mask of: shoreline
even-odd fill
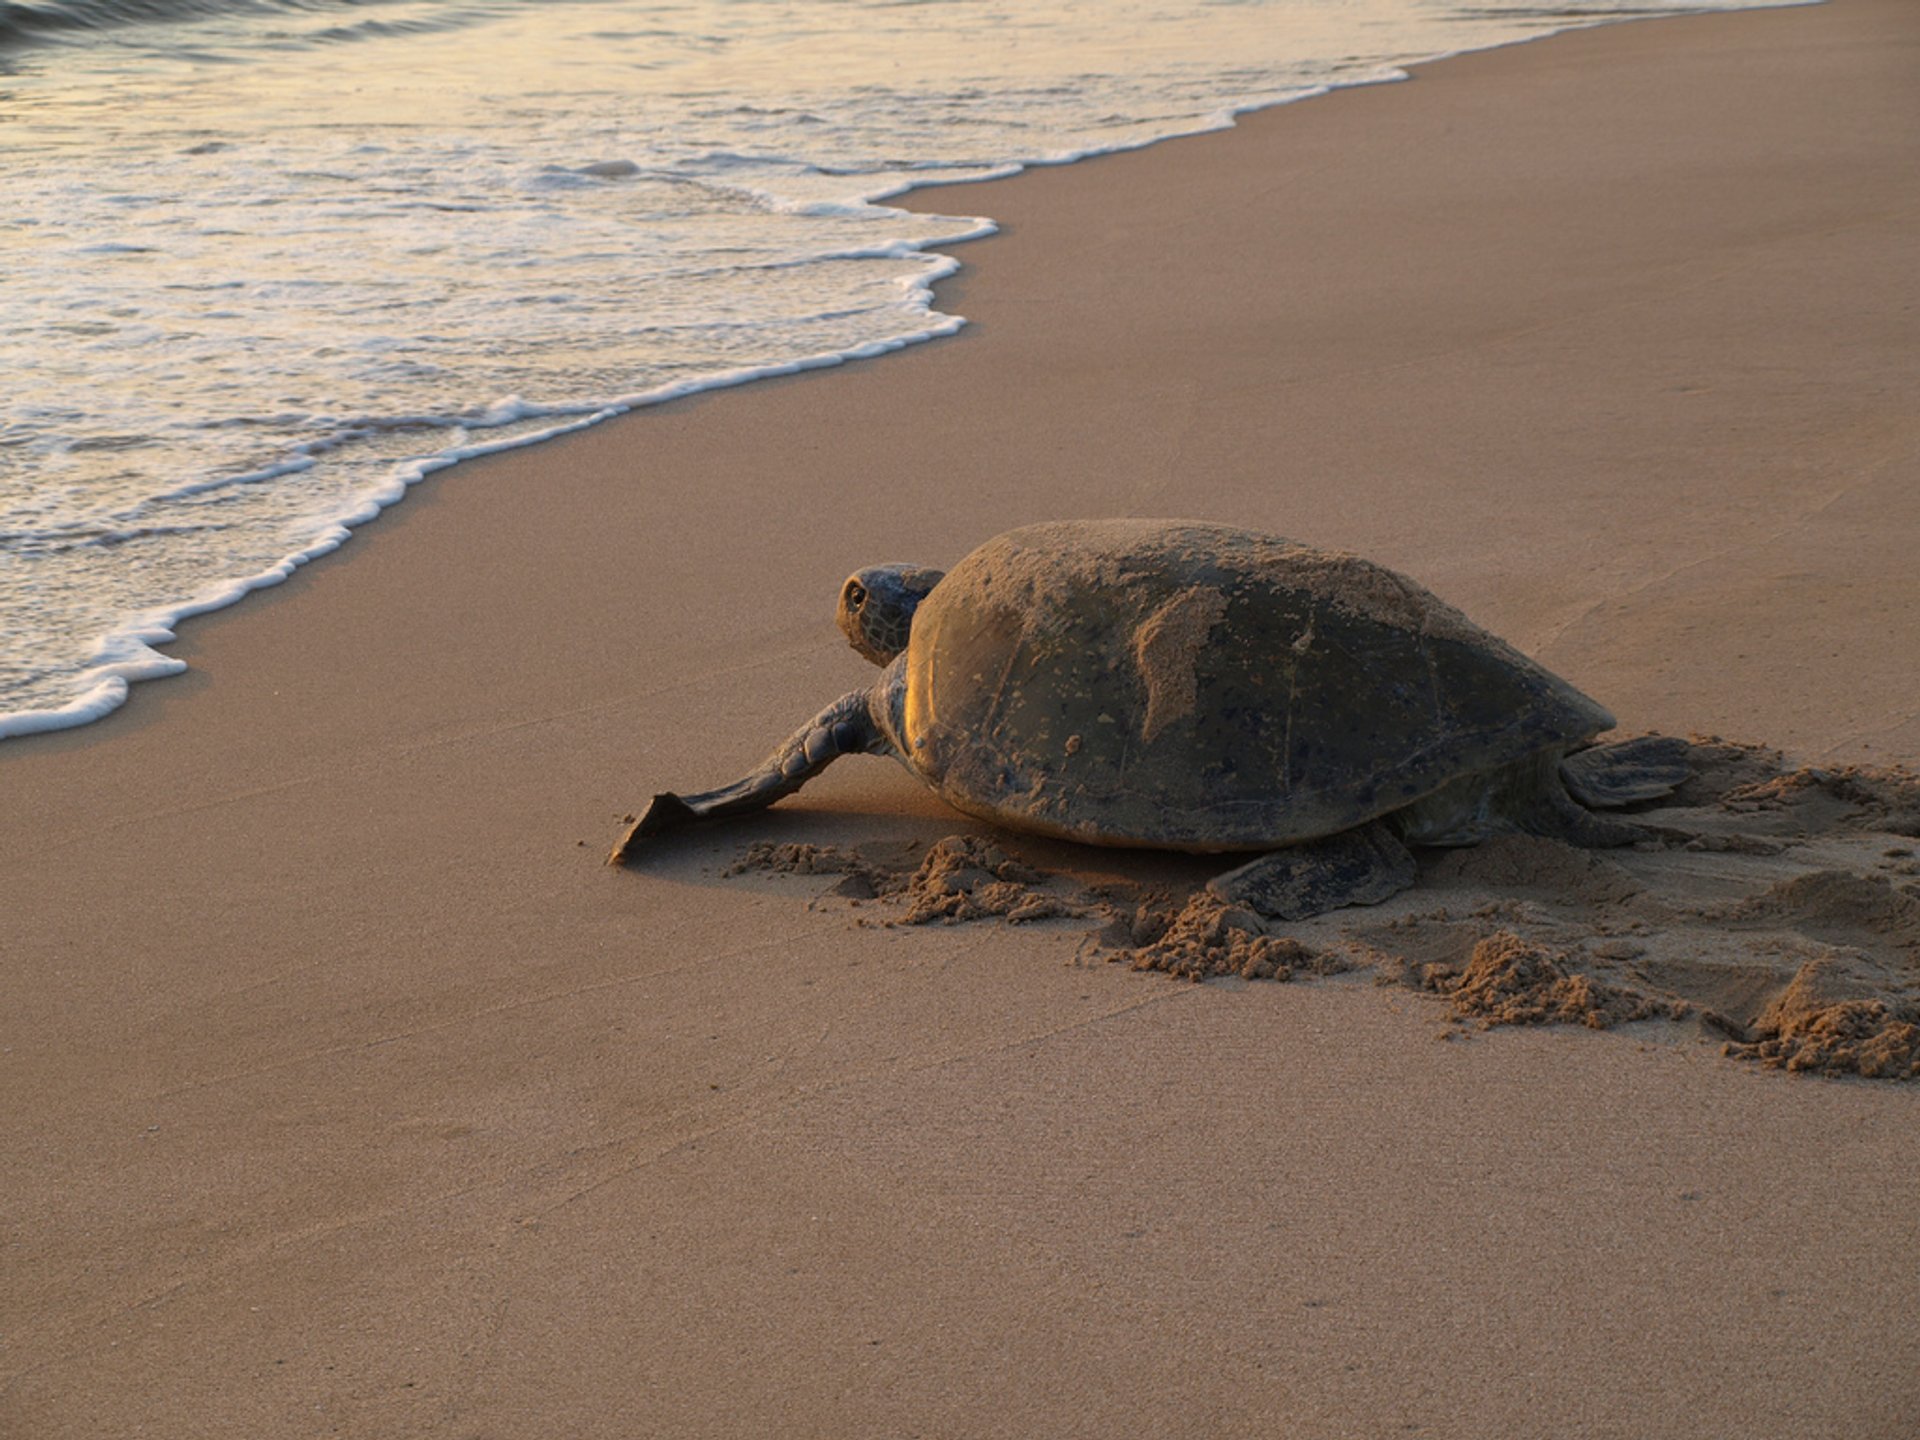
[[[1085,514],[1194,514],[1354,550],[1408,573],[1641,728],[1715,730],[1837,762],[1920,763],[1920,592],[1912,349],[1920,12],[1898,0],[1602,25],[1423,66],[1414,79],[1257,111],[1233,129],[987,183],[1000,229],[939,292],[970,324],[939,346],[672,403],[440,473],[331,564],[181,628],[188,671],[93,725],[1,744],[0,878],[10,1002],[0,1028],[10,1226],[0,1238],[0,1429],[41,1437],[494,1434],[1428,1434],[1445,1437],[1911,1434],[1920,1408],[1915,1132],[1920,1086],[1789,1077],[1734,1062],[1683,1028],[1448,1030],[1429,999],[1364,979],[1196,985],[1081,961],[1073,925],[868,926],[814,878],[724,874],[748,840],[872,846],[969,829],[897,766],[851,759],[766,816],[617,872],[600,863],[625,814],[653,790],[723,780],[869,672],[831,627],[831,600],[849,569],[883,559],[946,560],[1015,523]],[[1037,847],[1082,879],[1202,880],[1199,861]]]
[[[93,681],[85,694],[54,710],[0,711],[0,740],[91,726],[131,701],[134,685],[178,676],[186,666],[172,651],[180,625],[244,602],[249,596],[277,587],[301,569],[338,551],[357,531],[377,521],[430,475],[480,457],[520,450],[686,397],[880,358],[923,343],[951,337],[968,323],[963,315],[934,318],[936,289],[960,267],[947,250],[993,236],[997,229],[991,216],[950,216],[970,228],[911,247],[918,253],[946,261],[921,279],[927,327],[922,333],[873,343],[848,352],[824,352],[637,393],[586,411],[568,411],[566,403],[545,418],[553,422],[535,434],[492,440],[483,428],[470,443],[404,461],[386,477],[381,489],[358,497],[352,509],[335,515],[303,548],[286,554],[265,571],[204,588],[196,596],[140,613],[100,639],[102,661],[81,673]],[[1247,117],[1345,91],[1409,81],[1419,69],[1472,55],[1494,52],[1583,30],[1640,20],[1688,18],[1688,11],[1601,18],[1482,46],[1442,52],[1395,64],[1391,76],[1319,85],[1302,94],[1231,109],[1210,122],[1143,141],[1081,152],[1067,158],[1008,162],[1006,175],[974,180],[931,180],[873,194],[868,203],[939,215],[935,206],[904,203],[917,194],[966,189],[1068,164],[1077,164],[1231,130]],[[238,484],[300,467],[300,458],[282,457],[264,464],[256,474],[199,482],[188,489]],[[1826,0],[1791,0],[1794,5],[1817,5]]]

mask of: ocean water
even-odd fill
[[[910,215],[885,203],[916,184],[984,178],[1226,125],[1237,112],[1400,76],[1407,62],[1612,19],[1730,7],[1752,0],[1050,0],[0,0],[0,737],[83,723],[121,704],[130,682],[183,668],[160,650],[180,617],[229,603],[338,545],[422,475],[464,456],[531,441],[679,393],[888,351],[955,331],[965,318],[934,309],[931,283],[955,267],[942,245],[991,231],[991,217]],[[967,190],[939,202],[964,212]]]

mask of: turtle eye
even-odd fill
[[[857,610],[864,605],[868,595],[866,588],[857,581],[849,581],[845,593],[845,603],[849,609]]]

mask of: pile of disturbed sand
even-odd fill
[[[826,894],[864,909],[859,924],[1072,921],[1091,927],[1080,953],[1193,980],[1230,976],[1283,981],[1360,970],[1438,997],[1455,1025],[1576,1024],[1599,1028],[1644,1021],[1687,1022],[1718,1039],[1727,1054],[1790,1070],[1920,1079],[1920,776],[1901,770],[1785,768],[1777,751],[1696,736],[1691,780],[1668,800],[1635,816],[1650,838],[1630,850],[1584,851],[1550,839],[1514,835],[1462,850],[1424,852],[1416,887],[1377,907],[1344,910],[1303,922],[1271,922],[1199,890],[1177,892],[1042,871],[980,835],[954,835],[916,851],[765,843],[749,847],[728,873],[800,873],[838,876]]]
[[[902,912],[886,923],[918,925],[936,922],[956,923],[991,918],[1017,923],[1087,914],[1086,906],[1063,894],[1041,872],[1013,858],[998,845],[977,835],[953,835],[935,842],[918,861],[901,858],[919,848],[913,845],[898,853],[796,843],[752,845],[724,873],[730,876],[755,871],[768,873],[831,874],[841,878],[825,893],[857,902],[881,898],[897,903]]]

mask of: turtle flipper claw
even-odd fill
[[[677,794],[668,791],[655,795],[646,811],[631,832],[633,838],[643,838],[679,828],[701,818],[698,812]]]
[[[644,813],[610,854],[608,864],[623,865],[633,854],[638,842],[646,838],[678,829],[693,823],[701,818],[700,814],[677,794],[664,792],[655,796]]]

